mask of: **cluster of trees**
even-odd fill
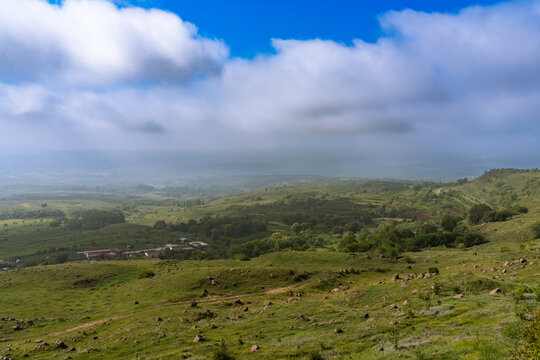
[[[119,211],[95,210],[84,210],[79,213],[69,218],[65,217],[54,220],[50,224],[51,227],[62,227],[69,230],[93,230],[102,228],[106,226],[125,222],[125,217],[123,213]]]
[[[441,221],[441,227],[431,223],[423,224],[417,228],[405,227],[397,225],[389,225],[384,227],[373,233],[363,231],[357,234],[350,233],[344,236],[338,245],[338,249],[342,251],[353,252],[363,252],[376,250],[391,257],[397,258],[401,252],[410,251],[418,251],[424,248],[443,246],[450,247],[454,247],[458,246],[469,247],[481,244],[486,242],[484,236],[478,233],[465,231],[459,228],[458,224],[463,218],[453,215],[444,215]]]
[[[297,234],[292,235],[279,232],[273,234],[269,238],[253,240],[240,244],[232,245],[229,251],[230,255],[237,257],[240,255],[250,258],[259,256],[268,253],[291,249],[289,250],[304,251],[313,248],[322,247],[328,244],[322,237],[313,234],[310,230],[305,230]]]
[[[62,210],[43,207],[37,210],[13,209],[7,210],[0,212],[0,220],[17,219],[31,219],[54,218],[58,218],[66,216]]]
[[[266,222],[278,222],[283,223],[289,226],[295,223],[304,223],[308,229],[321,232],[327,232],[331,231],[335,233],[346,231],[357,231],[363,227],[370,224],[377,215],[373,207],[356,204],[348,198],[323,199],[314,197],[310,198],[289,199],[266,204],[255,204],[250,206],[238,207],[234,208],[235,212],[244,214],[257,216]]]
[[[476,204],[470,209],[469,214],[469,219],[472,224],[479,224],[484,222],[488,222],[505,221],[515,215],[523,214],[528,212],[527,208],[521,205],[517,205],[511,208],[502,208],[497,210],[493,210],[492,208],[485,204]]]
[[[204,236],[216,240],[222,237],[243,237],[262,232],[267,230],[267,223],[253,216],[247,216],[231,217],[227,216],[223,217],[217,216],[215,217],[205,216],[198,221],[193,219],[188,221],[174,224],[168,224],[162,220],[158,221],[154,224],[154,229],[160,230],[177,231],[187,233],[196,236]]]

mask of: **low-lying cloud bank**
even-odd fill
[[[256,149],[289,148],[338,149],[377,156],[415,156],[420,159],[425,151],[435,154],[475,152],[479,157],[500,153],[515,154],[539,150],[540,118],[540,1],[521,1],[483,7],[469,7],[456,14],[425,13],[409,10],[382,14],[380,23],[385,35],[373,44],[358,39],[349,44],[318,40],[272,40],[276,52],[251,59],[230,58],[227,46],[222,40],[199,37],[196,27],[172,13],[135,7],[119,7],[105,0],[66,0],[58,6],[41,0],[1,0],[0,5],[0,100],[0,148],[22,147],[58,149],[148,149],[239,148]]]

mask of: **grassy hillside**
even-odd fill
[[[539,260],[536,253],[524,252],[503,254],[490,252],[480,246],[473,251],[449,250],[433,250],[411,255],[408,261],[393,262],[373,256],[369,259],[360,255],[326,252],[290,252],[269,254],[247,262],[229,260],[172,262],[156,261],[107,262],[36,267],[0,273],[1,339],[6,345],[0,353],[9,357],[50,358],[56,355],[81,359],[125,358],[130,359],[177,359],[183,356],[193,359],[205,359],[213,355],[223,339],[230,354],[239,359],[313,358],[314,351],[329,359],[391,359],[395,358],[478,359],[507,358],[515,345],[515,330],[537,304],[532,291],[538,286]],[[526,255],[528,264],[518,263],[505,267],[503,262]],[[437,267],[441,273],[423,279],[417,278],[431,267]],[[153,278],[136,279],[141,270],[151,270],[156,274]],[[63,341],[71,350],[56,349],[55,341]],[[405,279],[412,273],[414,279],[391,281],[394,273]],[[253,344],[260,347],[256,355],[247,352]],[[192,341],[200,333],[205,340],[196,344]],[[498,287],[503,291],[492,296],[488,293]],[[524,291],[516,301],[516,288]],[[208,296],[200,297],[204,289],[208,289]]]
[[[185,204],[174,198],[92,203],[81,200],[47,200],[47,208],[60,209],[68,216],[78,207],[122,210],[127,216],[127,223],[74,231],[49,225],[54,219],[4,219],[0,236],[0,258],[18,255],[24,264],[37,263],[65,252],[72,254],[83,248],[125,247],[142,248],[188,234],[207,240],[202,229],[195,233],[149,226],[160,220],[197,221],[200,225],[211,219],[255,218],[268,223],[268,230],[237,238],[230,236],[207,236],[216,250],[227,241],[233,247],[275,238],[274,231],[285,237],[321,237],[321,244],[304,251],[285,250],[266,254],[244,261],[227,259],[207,260],[118,260],[23,267],[0,272],[0,358],[147,359],[252,359],[510,359],[515,349],[523,347],[527,329],[540,300],[540,252],[530,226],[540,219],[540,173],[536,171],[494,170],[474,181],[449,184],[376,181],[351,184],[281,186]],[[377,239],[377,232],[390,226],[411,233],[439,225],[444,214],[463,217],[459,223],[464,232],[481,232],[488,242],[470,247],[430,247],[383,257],[378,247],[355,253],[338,251],[351,223],[360,225],[354,239]],[[495,210],[521,204],[529,209],[504,221],[469,224],[466,215],[474,204],[486,204]],[[28,199],[3,203],[2,209],[41,208],[41,202]],[[289,222],[306,218],[308,228],[296,235]],[[198,334],[202,341],[193,342]]]

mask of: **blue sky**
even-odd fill
[[[455,12],[470,5],[485,5],[497,3],[497,1],[450,0],[446,1],[420,0],[401,1],[321,0],[272,0],[268,1],[254,0],[160,0],[148,1],[131,1],[131,4],[148,8],[156,7],[177,13],[183,19],[197,25],[202,36],[222,38],[230,47],[232,56],[245,57],[252,57],[258,54],[274,52],[269,39],[275,38],[288,39],[311,39],[316,38],[327,39],[349,44],[353,39],[360,38],[368,42],[376,41],[381,35],[377,17],[388,10],[402,10],[406,8],[429,12]]]
[[[282,160],[284,153],[304,159],[312,153],[311,165],[319,159],[351,159],[349,175],[376,176],[397,165],[440,174],[447,165],[461,172],[469,165],[539,167],[540,147],[540,0],[488,1],[300,1],[194,0],[187,1],[99,0],[1,0],[0,11],[0,152],[57,151],[166,151],[229,155],[233,160],[243,153]],[[323,172],[329,161],[322,161],[318,172]]]

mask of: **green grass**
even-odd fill
[[[232,215],[238,209],[256,203],[266,203],[293,198],[348,198],[359,204],[398,210],[413,209],[418,213],[438,218],[443,210],[464,213],[474,202],[485,202],[494,207],[502,206],[514,192],[517,202],[528,207],[529,212],[502,222],[483,224],[473,227],[487,236],[488,243],[466,249],[435,248],[404,254],[398,261],[379,257],[379,253],[355,254],[335,252],[332,247],[304,252],[289,251],[272,253],[246,261],[226,260],[178,261],[138,260],[35,266],[0,272],[0,346],[0,357],[42,359],[71,357],[75,359],[180,359],[209,359],[225,344],[229,356],[236,359],[505,359],[516,346],[518,330],[538,307],[540,256],[537,242],[528,251],[519,245],[533,240],[529,226],[540,217],[540,197],[537,172],[494,172],[468,184],[428,184],[412,187],[410,183],[388,182],[277,187],[206,200],[205,205],[187,209],[171,205],[170,199],[158,198],[107,202],[89,199],[47,200],[48,205],[69,212],[79,207],[89,208],[126,209],[129,223],[109,226],[99,230],[73,232],[49,227],[49,219],[0,221],[0,259],[18,255],[29,261],[40,261],[59,252],[35,254],[49,248],[67,247],[70,254],[81,249],[132,246],[137,248],[160,244],[181,234],[158,232],[147,226],[160,219],[197,219],[206,215]],[[0,208],[40,206],[40,201],[1,202]],[[415,278],[405,283],[391,280],[395,272],[405,279],[410,273]],[[427,278],[417,277],[434,266],[441,272]],[[55,348],[56,340],[62,340],[72,351]],[[154,277],[137,278],[144,270],[154,272]],[[398,217],[389,216],[376,222],[374,227]],[[283,229],[286,225],[273,223],[271,231]],[[196,344],[192,341],[200,333],[205,340]],[[255,354],[248,351],[253,344],[261,347]],[[515,262],[520,256],[528,259],[526,265]],[[494,288],[501,288],[501,294],[488,294]],[[246,240],[269,234],[250,235]],[[310,318],[307,322],[299,320],[300,315]],[[515,261],[505,268],[504,261]],[[44,347],[37,339],[51,344]],[[205,289],[209,295],[200,297]],[[195,300],[198,307],[189,306]]]
[[[516,306],[529,305],[531,309],[537,306],[535,299],[527,297],[516,304],[511,291],[517,285],[534,287],[538,284],[532,274],[540,272],[537,253],[530,252],[518,253],[534,263],[523,268],[515,266],[505,274],[499,274],[505,257],[482,245],[470,251],[452,250],[434,250],[411,254],[414,264],[326,251],[310,252],[286,252],[270,254],[248,261],[219,260],[211,261],[114,261],[34,267],[0,273],[0,315],[18,320],[1,322],[0,339],[9,341],[12,356],[28,355],[30,359],[66,355],[67,351],[35,349],[35,340],[42,339],[52,345],[58,339],[77,349],[70,356],[83,359],[122,358],[173,359],[186,352],[193,358],[209,358],[223,338],[229,352],[239,359],[251,357],[248,350],[254,344],[261,346],[256,358],[306,358],[310,352],[319,351],[327,358],[373,359],[418,358],[423,352],[439,359],[465,358],[484,359],[494,340],[499,344],[495,349],[505,357],[512,347],[503,345],[502,325],[518,320]],[[401,281],[391,282],[392,274],[424,273],[434,264],[441,270],[440,274],[426,279],[411,280],[402,288]],[[335,292],[320,289],[320,280],[331,280],[339,290]],[[34,326],[22,325],[24,330],[14,331],[12,325],[33,318]],[[145,279],[136,279],[142,270],[152,270],[157,276]],[[453,299],[455,286],[462,288],[464,299]],[[495,283],[503,289],[502,294],[488,295]],[[207,340],[197,344],[191,341],[200,332]],[[297,320],[300,313],[309,318],[309,323]],[[344,275],[339,271],[352,268],[357,272]],[[200,317],[208,309],[215,317]],[[198,308],[188,307],[192,300],[198,301]],[[367,321],[362,316],[366,311],[374,321]],[[343,334],[333,334],[336,327],[343,329]],[[204,288],[210,293],[207,297],[200,297]],[[441,288],[436,294],[431,287],[436,284]],[[100,351],[87,353],[83,351],[94,348]],[[245,305],[233,305],[239,298]],[[273,304],[265,309],[264,301],[269,301]],[[298,281],[297,274],[308,274]],[[390,309],[390,304],[396,304],[398,309]],[[218,281],[213,286],[209,277]]]

